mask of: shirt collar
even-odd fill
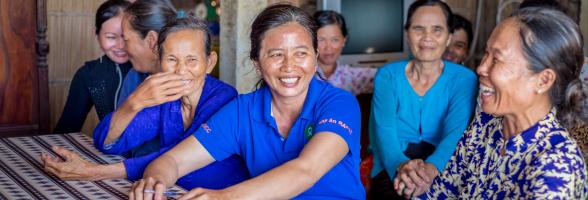
[[[540,141],[550,132],[561,130],[565,130],[558,121],[556,117],[557,110],[553,107],[548,114],[541,120],[536,123],[532,126],[514,137],[506,141],[506,145],[505,149],[508,151],[517,152],[523,152],[527,150],[528,146],[538,143]]]
[[[258,121],[264,121],[268,123],[275,121],[271,113],[272,111],[271,105],[272,95],[270,89],[266,84],[257,91],[254,97],[254,102],[264,102],[260,107],[255,106],[253,107],[261,108],[261,112],[252,111],[253,118]],[[318,81],[314,75],[310,82],[308,89],[307,95],[305,99],[301,113],[299,117],[304,119],[311,120],[313,116],[314,106],[313,106],[317,100],[320,94],[323,87],[319,80]]]

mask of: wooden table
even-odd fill
[[[102,164],[113,163],[121,161],[125,158],[115,155],[106,155],[94,148],[92,142],[92,138],[80,133],[71,133],[71,134],[5,138],[0,138],[0,199],[46,199],[50,200],[59,199],[128,199],[128,192],[131,186],[131,182],[126,179],[122,179],[98,181],[64,181],[44,171],[40,156],[43,151],[50,155],[57,156],[50,149],[51,146],[60,146],[78,153],[83,158],[92,162]],[[170,189],[170,191],[184,193],[186,191],[176,186]]]

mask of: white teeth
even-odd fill
[[[479,89],[481,94],[485,96],[491,95],[495,93],[495,90],[493,88],[486,86],[482,85],[481,84]]]
[[[280,82],[281,81],[287,84],[292,84],[296,82],[296,80],[297,82],[299,78],[291,77],[293,78],[280,78]]]

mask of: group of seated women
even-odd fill
[[[188,190],[180,199],[392,199],[412,198],[431,199],[459,198],[468,199],[584,199],[588,194],[586,165],[579,146],[567,131],[571,128],[585,125],[588,118],[587,98],[588,86],[578,78],[583,61],[582,38],[577,24],[560,11],[548,8],[525,8],[498,24],[487,43],[485,55],[475,73],[462,65],[447,61],[442,57],[464,58],[445,50],[451,45],[454,28],[452,10],[440,0],[420,0],[410,5],[404,30],[412,56],[408,59],[387,64],[377,70],[353,68],[336,61],[347,39],[345,20],[333,11],[319,12],[313,18],[299,8],[286,4],[272,4],[259,13],[251,25],[249,57],[261,79],[257,89],[250,93],[238,95],[235,89],[208,74],[216,64],[218,56],[211,48],[211,37],[205,22],[176,12],[169,2],[158,0],[143,0],[129,4],[121,0],[108,0],[98,10],[96,24],[97,38],[106,55],[85,65],[75,75],[83,81],[91,82],[84,71],[100,70],[119,77],[117,81],[96,77],[107,90],[108,103],[93,136],[95,147],[106,153],[128,156],[123,162],[104,165],[94,164],[63,148],[53,147],[64,159],[43,154],[41,158],[47,171],[67,180],[95,180],[125,178],[135,181],[129,193],[130,199],[161,199],[168,195],[166,188],[177,184]],[[367,194],[360,180],[360,108],[353,95],[373,92],[369,126],[370,150],[374,156],[373,183]],[[106,98],[86,84],[78,90],[87,91],[85,108]],[[128,59],[133,64],[131,72],[140,77],[128,82],[119,75],[129,72]],[[128,93],[119,97],[121,88],[129,88]],[[471,33],[465,41],[471,44]]]

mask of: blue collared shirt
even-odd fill
[[[199,129],[193,134],[216,160],[222,160],[233,155],[239,155],[244,158],[250,174],[255,177],[298,157],[300,153],[314,134],[322,132],[331,132],[343,137],[349,148],[349,152],[345,157],[309,189],[295,198],[314,199],[342,198],[353,199],[365,199],[365,192],[359,177],[360,149],[360,111],[357,101],[350,93],[334,87],[327,83],[313,78],[310,84],[306,98],[301,113],[293,124],[286,139],[279,133],[275,120],[271,113],[271,102],[272,96],[268,86],[264,86],[252,93],[241,95],[224,107]]]
[[[237,96],[236,90],[229,85],[218,80],[210,76],[207,76],[204,84],[202,93],[195,111],[194,118],[189,128],[184,131],[180,100],[174,101],[151,107],[146,108],[139,112],[133,119],[116,142],[105,146],[104,141],[108,132],[112,117],[112,113],[110,114],[101,121],[94,131],[94,143],[97,148],[103,152],[111,154],[121,154],[155,139],[159,139],[159,150],[145,155],[126,159],[124,163],[128,178],[131,180],[136,180],[141,178],[145,169],[150,162],[190,135],[223,106],[232,99]],[[178,180],[178,184],[186,189],[191,189],[195,187],[202,187],[214,189],[221,189],[240,182],[248,178],[248,173],[242,159],[237,156],[234,156],[220,162],[216,162],[204,168],[192,172],[184,176]]]

